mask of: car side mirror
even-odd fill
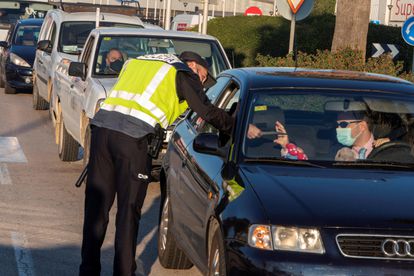
[[[0,41],[0,47],[4,48],[8,48],[8,44],[7,41]]]
[[[86,78],[86,64],[81,62],[74,62],[74,61],[70,63],[68,72],[69,76],[79,77],[83,80],[87,79]]]
[[[225,148],[222,148],[218,145],[220,145],[220,140],[218,135],[217,134],[209,133],[201,133],[197,135],[193,141],[193,147],[196,152],[208,154],[212,155],[216,155],[221,157],[225,157],[226,153]]]
[[[50,53],[51,51],[51,41],[49,40],[40,40],[42,41],[38,41],[37,45],[37,49],[43,51]]]

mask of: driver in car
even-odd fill
[[[113,48],[107,53],[106,60],[106,65],[104,69],[104,73],[107,74],[118,74],[121,70],[124,63],[122,52],[118,49],[117,48]]]
[[[335,160],[340,161],[345,161],[362,160],[366,159],[375,147],[377,147],[391,140],[387,138],[383,138],[375,140],[370,128],[370,120],[364,111],[346,111],[338,113],[336,135],[338,142],[346,147],[339,150],[336,155]]]

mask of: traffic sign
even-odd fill
[[[402,36],[406,43],[412,46],[414,46],[414,16],[409,18],[404,22],[404,23],[401,29]]]
[[[291,9],[293,14],[296,14],[298,12],[304,1],[305,0],[287,0],[289,5]]]
[[[398,56],[399,52],[398,46],[394,44],[387,44],[373,43],[372,53],[371,57],[376,58],[386,53],[390,53],[393,59],[394,59]]]
[[[259,8],[255,6],[250,6],[252,7],[247,8],[245,11],[244,15],[247,16],[261,16],[263,14],[260,8]]]
[[[288,20],[292,20],[293,16],[295,16],[296,21],[300,21],[308,17],[311,12],[313,8],[314,0],[305,0],[301,5],[299,10],[294,14],[287,0],[278,0],[277,3],[278,13],[286,19]]]

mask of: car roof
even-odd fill
[[[339,70],[326,70],[316,69],[294,68],[272,67],[251,67],[245,68],[232,69],[222,72],[221,75],[229,75],[233,76],[240,81],[251,90],[259,90],[265,88],[305,88],[314,89],[319,88],[334,89],[378,91],[405,92],[414,95],[414,84],[403,79],[386,75],[362,72]]]
[[[49,10],[46,16],[52,15],[61,22],[72,21],[96,21],[96,12],[66,12],[62,10],[58,9],[52,9],[54,10]],[[131,16],[120,14],[113,13],[101,12],[101,20],[105,22],[115,22],[127,24],[134,24],[138,25],[143,26],[143,22],[136,16]]]
[[[37,25],[41,26],[43,22],[43,19],[37,18],[30,18],[28,19],[21,19],[16,22],[16,25]]]
[[[182,38],[200,39],[207,40],[217,40],[214,36],[204,35],[197,33],[193,32],[189,32],[169,31],[161,29],[156,29],[134,28],[127,28],[105,27],[93,29],[92,33],[102,35],[143,35],[160,36],[164,36]]]

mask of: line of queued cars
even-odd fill
[[[79,159],[79,150],[82,146],[84,163],[88,161],[89,153],[90,134],[89,121],[94,115],[116,81],[118,73],[112,70],[108,71],[107,56],[111,50],[115,49],[122,54],[122,63],[131,58],[148,54],[173,54],[178,55],[185,51],[195,51],[208,61],[212,75],[217,76],[220,72],[232,68],[223,48],[215,37],[189,32],[180,32],[166,31],[156,26],[143,23],[136,15],[101,12],[99,16],[99,28],[95,28],[97,14],[88,5],[81,13],[76,9],[68,11],[57,9],[50,10],[46,15],[40,29],[37,29],[32,47],[32,55],[34,51],[33,45],[37,48],[30,64],[30,76],[24,79],[27,83],[27,88],[33,88],[33,109],[38,110],[48,109],[55,128],[55,141],[58,145],[58,153],[61,161],[74,161]],[[159,171],[163,154],[166,150],[166,142],[159,159],[153,161],[156,178]],[[12,90],[6,85],[6,93],[16,92],[17,85]],[[111,11],[119,12],[119,7]]]

